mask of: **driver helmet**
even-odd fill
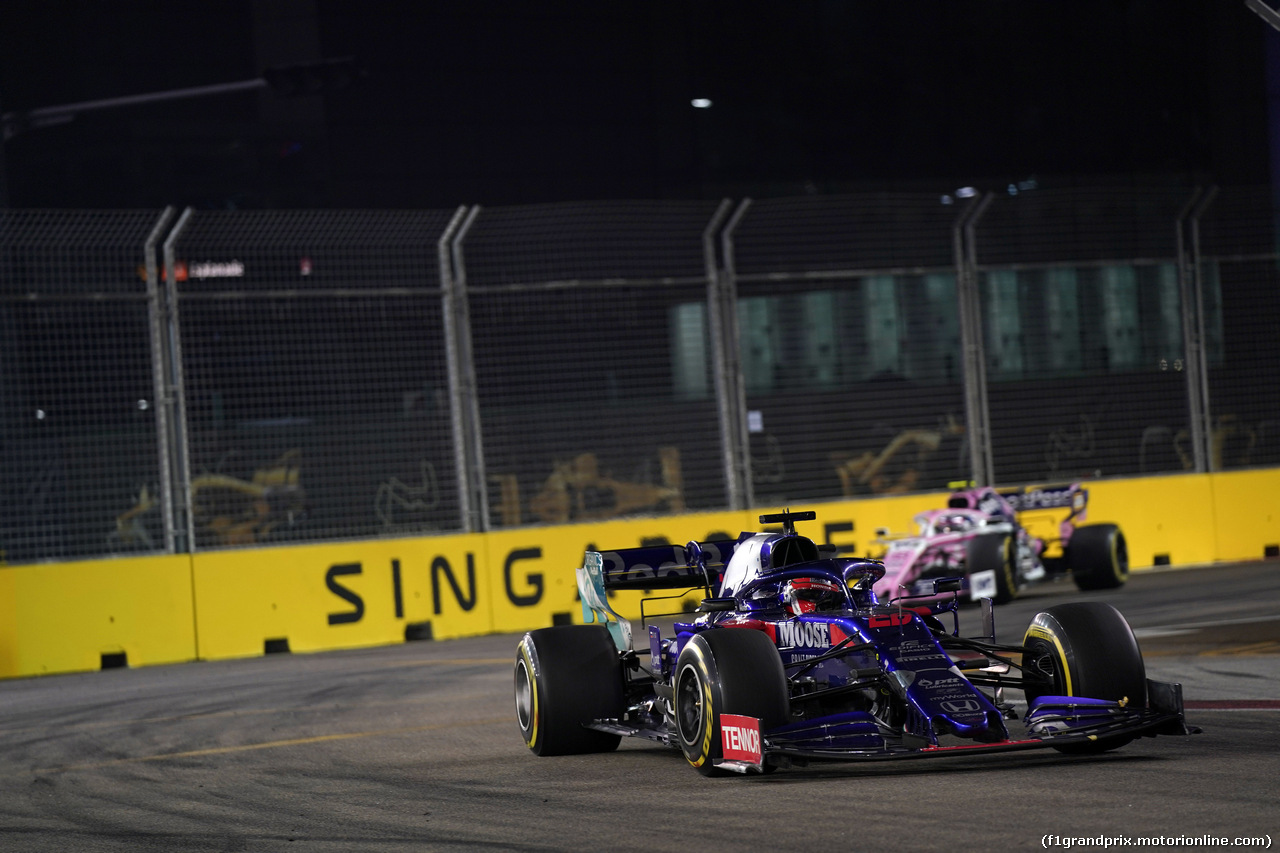
[[[966,516],[960,515],[953,515],[941,518],[936,527],[937,531],[941,533],[960,532],[964,532],[968,530],[972,527],[972,520]]]
[[[784,605],[789,616],[795,616],[820,610],[842,609],[846,604],[847,596],[839,584],[830,580],[819,578],[796,578],[786,582],[783,587],[782,594]]]

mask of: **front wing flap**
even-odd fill
[[[953,756],[1038,749],[1124,736],[1141,737],[1196,734],[1200,729],[1186,726],[1180,684],[1148,680],[1148,708],[1126,707],[1117,702],[1069,697],[1040,697],[1026,716],[1027,737],[990,743],[965,742],[936,745],[910,735],[888,730],[868,714],[850,713],[805,723],[791,724],[764,734],[763,754],[818,760],[881,760]]]
[[[716,765],[737,772],[755,772],[765,763],[798,759],[806,761],[876,761],[921,758],[951,757],[1049,748],[1076,743],[1083,744],[1105,738],[1197,734],[1201,729],[1185,724],[1180,684],[1148,680],[1148,706],[1144,709],[1126,707],[1117,702],[1070,697],[1040,697],[1026,716],[1027,737],[990,743],[970,742],[931,744],[923,738],[892,730],[866,712],[849,712],[787,725],[761,734],[759,762],[719,758]],[[673,734],[665,729],[616,719],[594,721],[586,726],[596,730],[631,737],[640,737],[678,748]]]

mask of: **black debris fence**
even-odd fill
[[[808,500],[902,493],[937,488],[968,474],[970,464],[967,440],[955,236],[957,224],[973,202],[916,194],[879,194],[838,198],[809,197],[746,201],[739,204],[723,235],[726,276],[732,289],[738,341],[738,367],[745,392],[742,419],[746,428],[748,502],[767,506],[795,504]]]
[[[149,282],[148,266],[155,272],[156,240],[172,219],[172,211],[0,211],[0,558],[13,563],[102,555],[134,548],[157,550],[166,547],[158,507],[165,387],[154,369],[163,357],[152,320],[158,312],[159,293]]]
[[[1167,473],[1219,471],[1280,464],[1280,260],[1271,192],[1255,188],[1010,190],[964,197],[916,193],[678,202],[628,201],[422,211],[0,211],[0,548],[7,563],[498,529],[694,510],[760,507],[943,489],[956,479],[1010,485]]]
[[[716,202],[618,202],[601,204],[522,207],[481,211],[459,243],[458,280],[465,278],[478,433],[483,439],[483,515],[489,524],[503,526],[595,520],[640,512],[676,512],[723,507],[726,499],[720,444],[719,409],[712,387],[705,316],[691,319],[681,312],[688,306],[705,307],[709,290],[702,235],[718,209]]]
[[[1184,318],[1194,307],[1187,299],[1190,261],[1180,262],[1179,243],[1195,212],[1196,191],[1131,189],[1098,191],[1063,190],[995,196],[974,223],[974,255],[985,362],[994,480],[1017,482],[1134,475],[1179,469],[1180,463],[1163,448],[1143,447],[1143,434],[1152,427],[1186,435],[1186,447],[1191,448],[1192,404],[1202,392],[1192,365],[1195,343],[1184,339]]]

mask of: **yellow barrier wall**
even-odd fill
[[[365,541],[202,553],[193,556],[198,650],[200,658],[211,659],[263,654],[269,642],[286,642],[290,652],[376,645],[404,641],[408,626],[431,622],[431,637],[444,638],[492,632],[491,604],[492,592],[484,551],[485,537],[478,534],[427,538]]]
[[[1213,560],[1228,561],[1259,559],[1265,556],[1269,547],[1274,552],[1280,545],[1280,478],[1275,471],[1244,471],[1210,475],[1212,492],[1214,545]]]
[[[97,669],[104,655],[125,653],[129,665],[261,655],[272,645],[298,652],[398,643],[409,637],[440,639],[582,621],[574,574],[584,551],[735,537],[741,531],[758,529],[757,515],[782,508],[761,508],[753,511],[692,514],[475,534],[291,546],[170,556],[0,568],[0,678]],[[1132,567],[1138,569],[1167,561],[1175,565],[1256,559],[1280,542],[1280,469],[1207,475],[1184,475],[1090,482],[1088,522],[1117,522],[1126,534]],[[833,543],[849,554],[875,555],[875,529],[910,532],[914,514],[944,505],[946,492],[805,504],[819,514],[816,522],[801,522],[798,529],[816,541]],[[639,618],[641,592],[617,594],[611,604],[627,618]],[[646,613],[680,611],[681,601],[646,604]],[[1033,532],[1055,535],[1051,525]]]
[[[1211,562],[1215,559],[1214,529],[1215,519],[1212,478],[1201,475],[1176,475],[1130,480],[1102,481],[1087,484],[1089,495],[1087,523],[1111,522],[1120,524],[1126,539],[1132,567],[1148,567],[1163,563],[1184,565]]]
[[[129,666],[190,661],[196,656],[196,646],[190,558],[186,556],[163,556],[0,568],[0,677],[8,677],[100,669],[103,655],[124,655]]]

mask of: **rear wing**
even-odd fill
[[[1017,515],[1040,510],[1069,510],[1066,521],[1081,521],[1085,520],[1089,491],[1080,483],[1028,486],[1008,488],[975,487],[971,481],[959,481],[948,484],[955,490],[948,502],[948,507],[978,509],[989,516],[1006,515],[1010,511]]]
[[[738,540],[720,540],[701,543],[694,541],[684,546],[666,545],[614,550],[600,553],[604,586],[606,590],[690,589],[702,586],[718,587],[720,576]]]
[[[584,624],[603,624],[609,629],[617,646],[623,651],[631,649],[631,629],[629,621],[611,609],[607,597],[609,592],[619,590],[684,589],[707,587],[712,598],[717,594],[724,568],[738,540],[719,540],[704,543],[690,542],[686,546],[668,545],[623,549],[605,552],[586,551],[583,567],[577,569],[577,583],[582,604]]]
[[[1030,486],[1017,489],[998,491],[1011,505],[1016,512],[1020,513],[1038,510],[1063,509],[1072,510],[1068,518],[1078,516],[1082,518],[1088,502],[1088,490],[1078,483],[1069,485],[1041,486]]]

